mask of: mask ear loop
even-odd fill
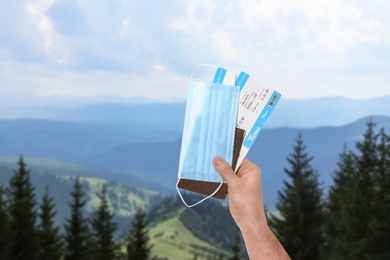
[[[180,178],[178,178],[178,180],[176,184],[176,188],[179,195],[182,201],[186,207],[190,208],[200,204],[201,203],[208,199],[212,197],[219,191],[222,186],[224,182],[222,178],[220,183],[216,190],[211,194],[197,202],[193,204],[189,205],[187,204],[182,195],[178,186],[178,184],[180,180]]]

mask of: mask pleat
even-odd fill
[[[212,84],[214,85],[210,85],[211,91],[211,101],[212,107],[210,107],[210,116],[209,129],[215,129],[216,127],[217,113],[218,93],[217,85]],[[205,156],[205,160],[204,169],[203,171],[204,175],[209,175],[210,171],[211,160],[212,156],[212,150],[214,142],[215,142],[214,137],[214,131],[208,131],[207,134],[206,144],[207,144]],[[207,176],[203,176],[202,179],[203,179]]]
[[[224,136],[222,132],[224,117],[225,116],[223,111],[224,101],[223,90],[220,84],[215,85],[216,92],[216,96],[215,109],[213,112],[215,115],[215,119],[213,123],[212,130],[212,143],[210,143],[210,151],[211,149],[208,167],[208,171],[207,176],[203,178],[213,182],[220,180],[220,177],[218,178],[219,175],[213,167],[211,162],[213,157],[217,156],[223,156],[223,154],[220,154],[222,146],[221,143],[222,139],[224,139]]]
[[[206,157],[205,153],[207,150],[208,146],[207,139],[207,135],[210,130],[210,113],[213,109],[212,96],[211,87],[208,85],[206,85],[204,96],[204,100],[202,113],[201,118],[201,125],[199,130],[200,132],[200,136],[199,140],[197,158],[198,160],[196,170],[196,179],[201,179],[204,174],[205,169],[204,168]]]

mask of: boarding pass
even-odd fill
[[[273,110],[277,104],[281,97],[280,93],[270,88],[264,86],[248,74],[242,71],[237,78],[236,85],[240,87],[240,92],[237,121],[237,128],[243,129],[245,131],[245,135],[243,143],[241,147],[240,154],[237,162],[235,171],[236,171],[246,156],[249,150],[253,144]]]

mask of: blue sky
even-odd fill
[[[154,0],[133,1],[119,0],[46,0],[27,1],[2,0],[0,6],[0,96],[18,95],[143,96],[155,99],[185,99],[189,76],[196,65],[206,63],[232,68],[238,72],[244,70],[266,85],[275,88],[288,98],[306,98],[339,95],[350,98],[359,99],[390,95],[390,2],[385,0],[357,1],[350,0],[288,1],[280,0],[246,1],[200,0],[194,1]]]

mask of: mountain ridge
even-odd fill
[[[365,129],[367,120],[370,118],[374,121],[378,121],[379,127],[385,127],[390,130],[390,117],[384,116],[372,116],[374,117],[363,118],[350,123],[344,126],[331,126],[301,129],[297,128],[287,128],[263,129],[255,143],[246,157],[262,168],[264,181],[269,184],[264,187],[264,195],[266,203],[271,207],[276,203],[277,190],[281,187],[284,177],[283,168],[287,166],[286,157],[291,153],[293,144],[299,133],[301,133],[309,155],[314,157],[312,163],[313,167],[319,170],[320,174],[320,178],[324,183],[326,189],[331,183],[331,175],[335,169],[337,160],[339,155],[342,151],[344,144],[347,144],[350,149],[354,150],[354,145],[356,141],[361,139]],[[84,166],[102,168],[109,167],[113,170],[124,172],[129,172],[127,169],[140,173],[146,178],[167,188],[171,188],[173,192],[177,179],[177,169],[179,161],[180,147],[180,140],[170,142],[149,144],[137,143],[125,144],[106,151],[100,155],[84,161]]]
[[[142,127],[157,127],[163,130],[171,130],[181,132],[184,120],[185,102],[173,102],[153,101],[141,98],[111,97],[92,97],[88,98],[72,97],[20,97],[20,101],[5,98],[0,96],[0,119],[19,119],[23,118],[44,119],[59,121],[84,122],[90,122]],[[336,96],[302,99],[282,98],[275,109],[267,124],[267,128],[272,128],[288,126],[293,127],[314,127],[328,125],[343,125],[363,117],[376,114],[390,116],[390,95],[365,99],[350,99],[340,96]]]

